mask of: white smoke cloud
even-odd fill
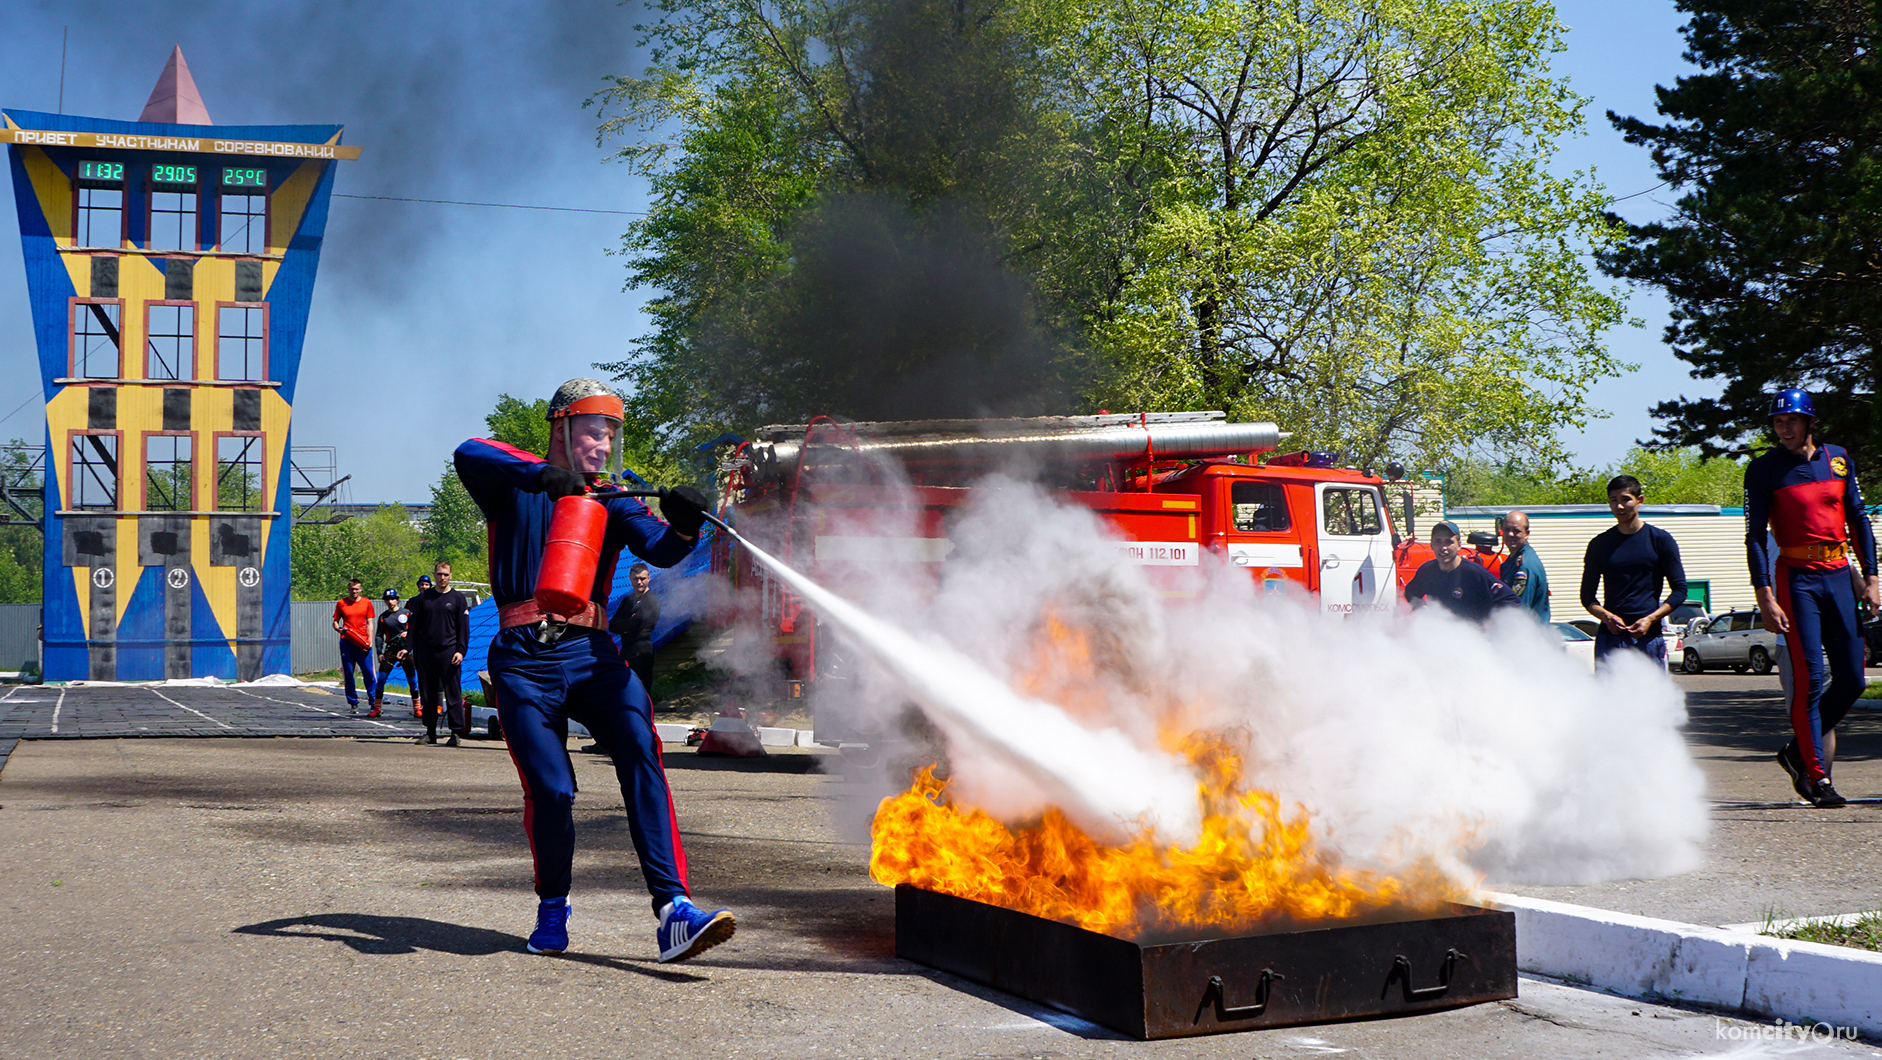
[[[954,661],[937,666],[891,663],[892,677],[945,734],[955,799],[1015,823],[1082,794],[1096,801],[1069,814],[1082,823],[1107,813],[1171,822],[1194,820],[1169,802],[1183,797],[1157,744],[1158,719],[1178,710],[1196,728],[1236,733],[1246,743],[1247,781],[1309,811],[1321,843],[1353,866],[1387,868],[1424,856],[1494,883],[1570,883],[1667,875],[1694,868],[1708,825],[1702,778],[1677,732],[1686,719],[1681,694],[1663,672],[1631,656],[1595,676],[1549,632],[1518,613],[1501,615],[1486,631],[1435,611],[1348,617],[1322,614],[1304,593],[1265,594],[1245,571],[1214,563],[1164,580],[1122,560],[1099,518],[1016,481],[986,482],[950,532],[955,547],[923,615],[897,587],[895,616]],[[1077,631],[1089,655],[1040,655],[1039,636],[1050,620]],[[936,695],[978,706],[967,716],[933,706]],[[980,677],[982,672],[1024,687],[1015,695]],[[1058,696],[1065,711],[1036,702]]]

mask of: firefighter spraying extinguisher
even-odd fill
[[[607,629],[607,596],[615,563],[624,548],[655,566],[670,567],[690,553],[708,516],[706,499],[695,490],[630,491],[613,488],[606,475],[619,468],[624,408],[621,397],[599,380],[575,379],[560,387],[548,407],[551,437],[547,459],[489,439],[472,439],[457,447],[456,471],[490,527],[489,571],[500,627],[489,648],[490,685],[502,730],[524,787],[524,819],[535,868],[537,923],[526,944],[531,952],[555,954],[567,950],[573,847],[574,773],[565,747],[568,723],[578,720],[612,757],[641,868],[657,919],[657,950],[660,961],[684,960],[731,936],[734,922],[729,911],[700,909],[689,901],[686,865],[646,692],[622,659]],[[656,519],[639,497],[657,493],[664,520]]]

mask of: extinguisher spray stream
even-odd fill
[[[1177,758],[1139,746],[1118,729],[1094,731],[1081,726],[1056,705],[1020,694],[983,667],[946,645],[919,639],[829,591],[744,538],[721,520],[709,514],[705,517],[800,595],[821,619],[898,683],[913,702],[952,736],[963,736],[1039,784],[1071,819],[1094,834],[1123,839],[1149,826],[1170,842],[1192,841],[1200,828],[1197,778]],[[1049,761],[1030,749],[1057,748]],[[1080,762],[1075,772],[1054,763]]]

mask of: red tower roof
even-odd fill
[[[144,122],[176,124],[211,125],[212,121],[191,74],[179,45],[176,45],[138,120]]]

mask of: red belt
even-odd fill
[[[532,599],[499,606],[500,628],[505,629],[517,626],[536,625],[546,618],[556,622],[605,630],[607,626],[607,614],[597,602],[589,601],[585,610],[565,618],[544,613]]]

